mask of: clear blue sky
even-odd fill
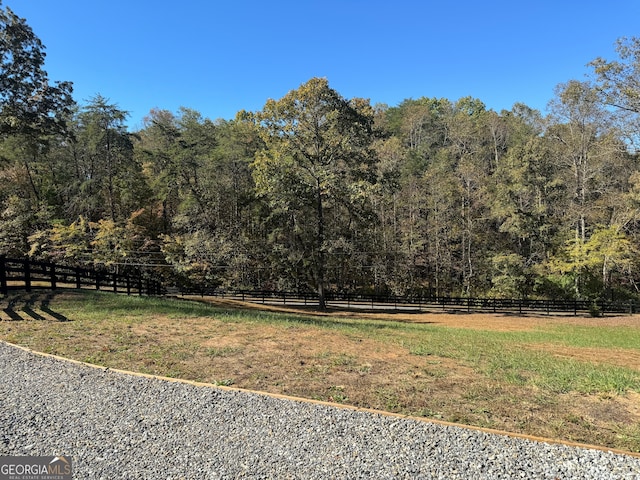
[[[362,97],[392,106],[408,98],[435,97],[453,100],[472,95],[494,110],[509,109],[516,101],[544,111],[556,85],[572,79],[582,80],[589,71],[585,64],[597,57],[615,58],[614,43],[619,36],[640,36],[640,0],[543,0],[524,2],[514,0],[454,1],[402,0],[227,0],[152,0],[3,0],[3,4],[25,19],[46,46],[47,58],[45,66],[51,79],[74,81],[74,96],[80,104],[99,93],[131,114],[127,125],[134,130],[142,126],[142,118],[154,107],[175,111],[182,105],[199,111],[206,117],[232,119],[239,110],[260,110],[268,98],[278,98],[313,77],[327,77],[331,86],[347,98]]]

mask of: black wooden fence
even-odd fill
[[[378,310],[387,309],[395,310],[477,312],[513,313],[582,314],[600,315],[613,314],[632,314],[638,312],[639,304],[633,300],[608,301],[604,300],[546,299],[509,299],[430,296],[409,296],[375,295],[328,292],[326,298],[328,307]],[[119,293],[146,295],[162,295],[166,291],[161,281],[146,274],[118,274],[105,269],[73,267],[25,259],[16,259],[0,256],[0,294],[6,295],[10,290],[52,289],[63,288],[104,290]],[[291,305],[311,305],[318,303],[317,293],[258,290],[242,290],[192,289],[180,291],[184,294],[218,296],[252,302]]]
[[[605,300],[545,299],[517,299],[428,296],[416,296],[373,295],[327,292],[326,299],[328,307],[376,310],[449,311],[468,313],[478,312],[524,314],[531,313],[562,314],[586,314],[596,316],[610,314],[632,314],[638,311],[639,304],[632,300],[609,301]],[[304,306],[310,306],[318,303],[318,295],[312,292],[296,292],[257,290],[234,290],[203,289],[199,290],[183,290],[182,295],[191,294],[224,297],[248,302]]]
[[[10,290],[20,290],[70,288],[76,289],[89,288],[99,290],[106,290],[119,293],[146,295],[155,295],[164,294],[164,288],[159,280],[141,274],[119,274],[96,268],[85,268],[65,266],[47,262],[34,261],[29,259],[16,259],[0,256],[0,294],[6,295]]]

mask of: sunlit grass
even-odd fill
[[[55,305],[58,311],[80,322],[100,322],[103,328],[114,328],[151,315],[165,315],[178,321],[199,317],[210,317],[223,322],[246,322],[286,326],[301,325],[341,331],[348,335],[364,336],[382,341],[399,342],[416,355],[445,357],[460,361],[491,378],[519,385],[532,385],[552,392],[561,393],[573,391],[583,393],[622,393],[628,390],[640,391],[640,372],[627,368],[600,364],[596,358],[591,362],[559,357],[532,347],[541,344],[575,347],[632,349],[640,350],[640,329],[597,326],[596,320],[593,327],[558,325],[537,330],[507,332],[460,329],[437,326],[362,319],[338,318],[217,307],[198,302],[169,299],[114,295],[96,292],[62,297]],[[174,346],[173,351],[168,350],[163,353],[175,359],[187,354],[179,346]],[[125,345],[128,341],[122,336],[121,341]]]
[[[594,430],[587,420],[571,421],[589,401],[618,398],[631,403],[640,390],[640,370],[632,368],[624,355],[637,356],[640,349],[640,328],[599,325],[597,319],[580,325],[559,321],[534,322],[524,330],[503,331],[453,327],[442,323],[414,323],[411,318],[398,321],[362,316],[333,316],[260,310],[179,299],[116,295],[106,292],[61,292],[50,299],[47,307],[68,321],[43,321],[24,315],[24,320],[0,321],[0,338],[38,350],[104,366],[164,376],[285,393],[295,387],[294,395],[387,410],[497,428],[504,422],[521,432],[535,434],[567,435],[589,441]],[[592,440],[635,451],[640,450],[640,433],[618,417],[616,412],[601,431]],[[564,419],[564,403],[570,396],[573,411]],[[523,407],[529,409],[526,419],[520,416]],[[624,407],[614,407],[627,416]]]
[[[575,327],[575,336],[573,327],[561,326],[550,331],[504,332],[495,332],[433,327],[423,332],[418,341],[415,337],[407,339],[411,352],[417,355],[431,355],[457,359],[492,378],[520,385],[532,385],[558,394],[573,391],[583,393],[622,393],[628,390],[640,391],[640,372],[633,369],[602,364],[597,357],[591,362],[559,357],[547,351],[540,350],[535,346],[549,343],[561,346],[599,348],[638,348],[638,344],[629,345],[628,339],[639,335],[635,329],[625,335],[612,335],[610,339],[603,340],[610,332],[611,328],[597,327],[590,329]]]

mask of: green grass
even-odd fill
[[[178,319],[190,318],[216,315],[219,310],[202,303],[152,297],[126,296],[100,292],[82,292],[82,294],[72,295],[64,297],[57,297],[55,300],[56,312],[68,314],[69,318],[88,320],[96,318],[103,319],[105,314],[118,318],[127,318],[146,317],[152,315],[164,315]]]
[[[532,385],[554,393],[561,393],[576,392],[588,394],[601,393],[623,393],[629,390],[640,391],[640,372],[626,368],[614,366],[601,365],[570,359],[560,359],[543,352],[530,351],[520,348],[506,348],[489,357],[482,368],[489,377],[506,381],[513,384],[522,385]]]
[[[517,343],[549,343],[566,346],[589,348],[619,348],[640,350],[640,329],[627,327],[615,327],[598,326],[596,320],[593,327],[565,325],[556,325],[543,330],[539,330],[516,332],[485,332],[494,338]]]
[[[420,341],[411,340],[410,351],[417,355],[446,357],[462,361],[491,378],[518,385],[532,385],[557,393],[575,392],[584,393],[622,393],[628,390],[640,392],[640,372],[632,369],[602,364],[595,357],[593,362],[579,361],[574,359],[558,357],[533,347],[539,344],[554,344],[559,346],[640,349],[640,342],[632,340],[638,337],[639,331],[625,328],[626,332],[618,332],[611,328],[599,327],[586,328],[562,326],[549,331],[501,332],[435,328],[425,331]]]
[[[559,357],[532,347],[541,344],[575,347],[640,350],[640,329],[601,327],[595,323],[592,327],[558,325],[539,330],[507,332],[460,329],[437,326],[362,319],[322,317],[216,307],[192,301],[115,295],[95,292],[57,302],[56,310],[79,321],[90,321],[107,315],[116,319],[118,324],[127,324],[139,317],[154,315],[165,315],[178,321],[194,317],[215,317],[217,321],[258,323],[292,327],[303,325],[336,330],[350,336],[372,338],[385,342],[399,342],[415,355],[444,357],[459,361],[490,378],[517,385],[531,385],[555,393],[577,392],[582,393],[622,393],[628,390],[640,392],[640,372],[632,369],[599,363],[597,358],[592,362]],[[170,351],[163,350],[161,354],[175,361],[190,355],[196,346],[177,343]],[[222,356],[234,353],[230,350],[212,348],[207,353],[212,356]],[[100,358],[87,359],[99,362]],[[334,361],[346,361],[343,357]]]
[[[453,327],[439,324],[383,320],[369,317],[323,316],[225,307],[187,300],[116,295],[106,292],[62,292],[51,299],[49,308],[70,321],[38,320],[25,315],[23,321],[0,321],[0,338],[39,350],[113,368],[312,398],[478,425],[640,451],[640,430],[635,423],[634,409],[626,407],[637,398],[626,392],[640,392],[640,370],[624,366],[626,351],[635,356],[640,349],[640,327],[627,326],[615,328],[598,324],[598,319],[578,326],[560,321],[541,322],[527,330],[499,331]]]
[[[346,334],[353,334],[359,337],[382,331],[392,331],[411,329],[411,325],[403,325],[398,322],[317,316],[215,306],[190,300],[116,295],[110,293],[89,291],[63,298],[56,299],[56,312],[78,321],[102,320],[106,317],[113,318],[119,325],[132,322],[136,319],[156,315],[166,316],[180,321],[192,318],[211,317],[219,321],[232,323],[241,322],[245,323],[268,324],[290,328],[301,326],[309,326],[341,331]]]

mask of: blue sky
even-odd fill
[[[176,111],[182,106],[200,111],[205,117],[231,119],[238,110],[260,110],[268,98],[278,98],[313,77],[326,77],[332,87],[345,97],[362,97],[393,106],[408,98],[435,97],[456,100],[467,95],[477,98],[494,110],[509,109],[516,101],[544,111],[557,85],[572,79],[582,80],[589,71],[585,64],[597,57],[615,58],[615,40],[622,36],[640,36],[640,2],[636,0],[583,1],[545,0],[534,2],[507,1],[331,0],[256,1],[252,0],[183,0],[178,2],[162,0],[3,0],[3,4],[25,19],[46,46],[47,57],[45,66],[51,80],[68,80],[74,82],[74,96],[80,104],[99,93],[131,114],[127,123],[132,130],[142,127],[142,119],[153,107]]]

